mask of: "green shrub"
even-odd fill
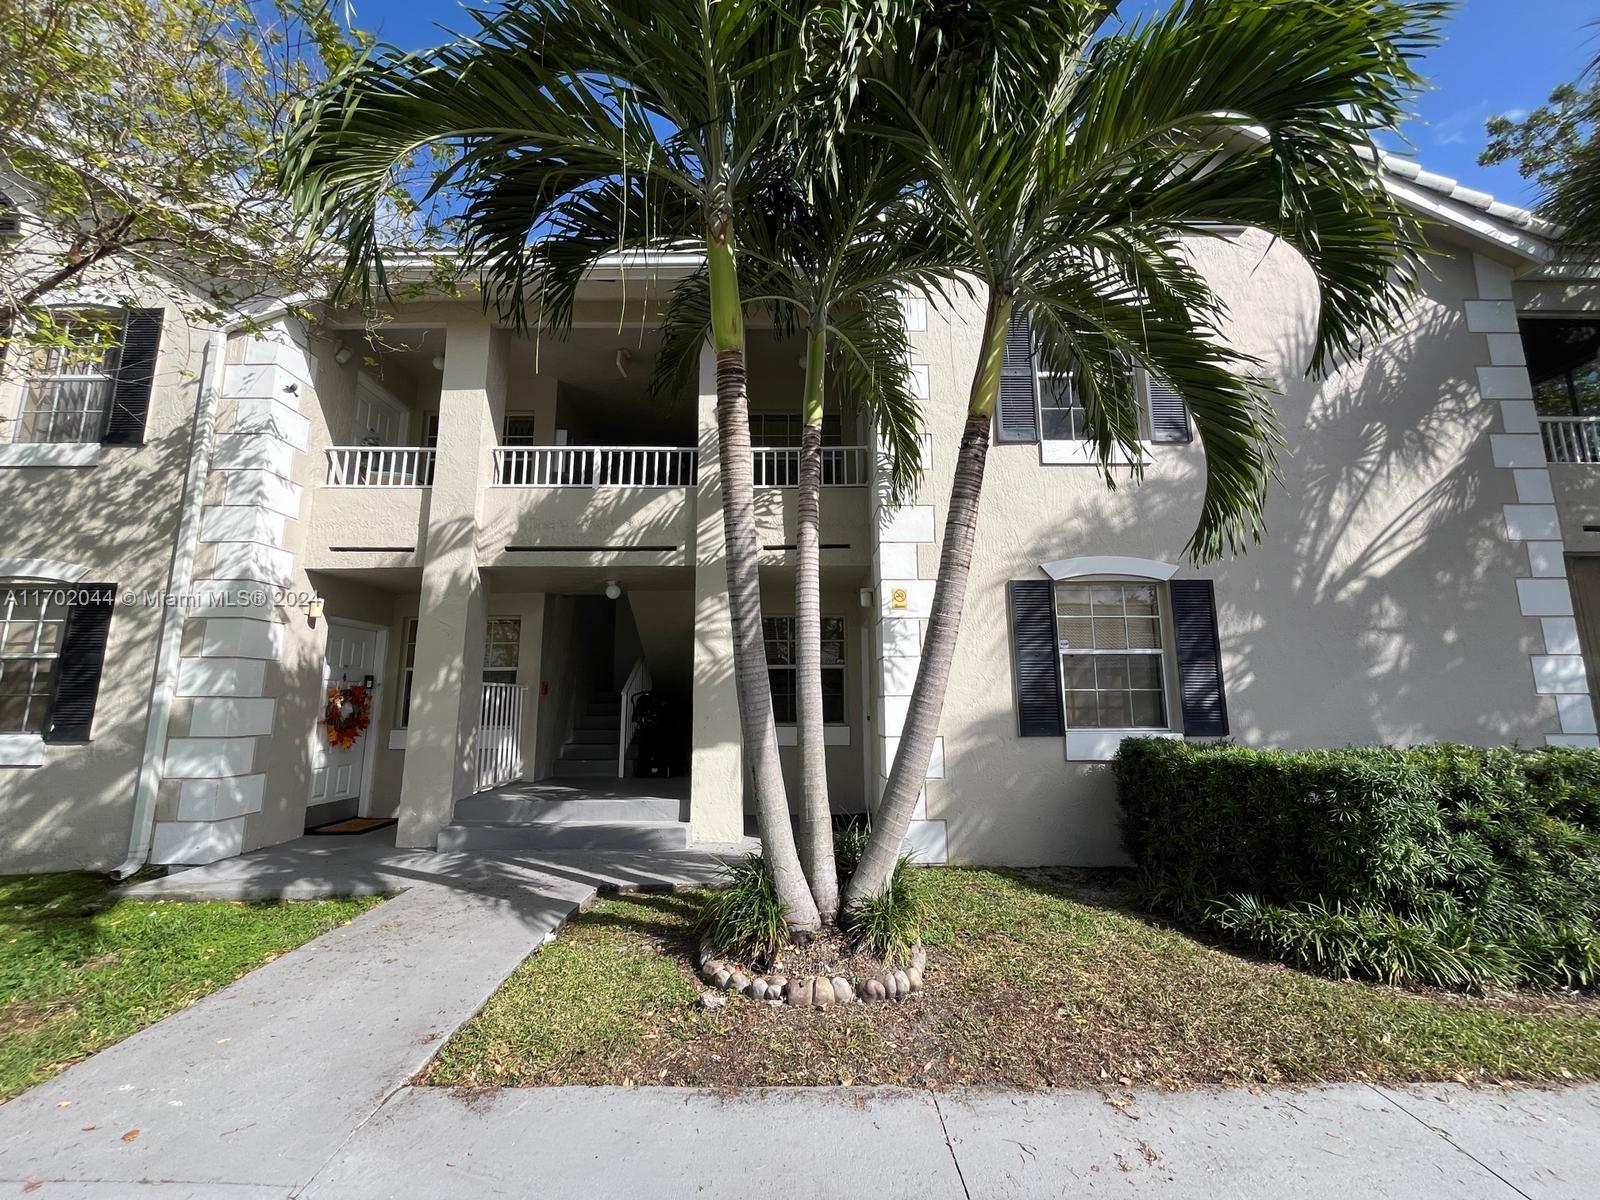
[[[864,817],[849,819],[834,831],[834,854],[837,877],[841,890],[855,873],[870,838],[871,828],[870,821]]]
[[[788,935],[783,909],[774,883],[761,855],[752,854],[730,869],[731,879],[724,889],[710,893],[695,921],[695,930],[702,948],[719,955],[735,956],[753,965],[767,964],[786,943]]]
[[[1250,750],[1230,745],[1196,746],[1165,739],[1128,739],[1113,764],[1122,805],[1124,845],[1137,866],[1144,901],[1156,911],[1211,929],[1293,964],[1329,974],[1465,989],[1515,985],[1549,988],[1594,987],[1600,984],[1600,753],[1565,749],[1526,751],[1443,745],[1403,750],[1383,748],[1290,752]]]
[[[909,961],[912,950],[920,940],[925,906],[919,872],[907,854],[897,861],[888,886],[884,892],[861,903],[849,916],[850,934],[890,965],[900,965]]]

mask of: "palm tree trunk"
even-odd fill
[[[724,234],[707,236],[717,382],[717,416],[727,579],[733,639],[734,672],[743,746],[755,794],[758,826],[764,857],[791,929],[815,930],[820,918],[798,856],[779,757],[762,625],[759,573],[759,546],[754,508],[754,489],[743,342],[742,314],[732,250]]]
[[[969,407],[955,466],[937,580],[918,670],[887,787],[874,819],[873,832],[843,900],[847,911],[887,889],[923,786],[945,699],[969,577],[992,420],[1013,301],[1009,295],[991,291],[979,366],[974,377]]]
[[[808,335],[805,392],[797,489],[797,561],[795,590],[797,733],[803,780],[801,856],[823,924],[832,924],[838,909],[838,883],[834,854],[831,807],[827,782],[822,687],[820,550],[821,428],[824,403],[826,331],[817,323]]]

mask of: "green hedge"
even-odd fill
[[[1524,751],[1444,745],[1402,750],[1382,748],[1290,752],[1250,750],[1226,744],[1197,746],[1166,739],[1128,739],[1114,763],[1123,813],[1123,843],[1138,868],[1140,890],[1149,907],[1302,967],[1330,974],[1467,989],[1501,986],[1593,988],[1600,982],[1600,752],[1562,749]]]

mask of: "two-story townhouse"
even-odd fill
[[[0,870],[206,861],[280,842],[343,815],[396,816],[401,845],[514,851],[567,795],[618,799],[582,837],[640,847],[733,841],[748,828],[731,671],[711,372],[667,402],[649,396],[660,301],[685,260],[607,265],[585,284],[570,338],[524,337],[495,325],[472,297],[399,304],[377,336],[335,312],[310,330],[280,318],[266,334],[192,332],[165,312],[160,338],[33,364],[1,394],[0,594],[15,593],[0,649]],[[1393,161],[1388,184],[1431,221],[1431,267],[1401,329],[1326,381],[1303,378],[1317,298],[1304,262],[1252,230],[1195,240],[1194,256],[1231,304],[1226,336],[1262,360],[1279,381],[1286,447],[1263,544],[1242,557],[1197,567],[1181,558],[1200,497],[1204,457],[1175,398],[1149,379],[1145,481],[1108,492],[1086,449],[1072,380],[1039,373],[1020,326],[995,435],[961,643],[911,845],[929,862],[1116,862],[1116,802],[1106,761],[1130,732],[1296,746],[1442,741],[1598,746],[1587,663],[1600,663],[1600,382],[1600,285],[1552,266],[1547,231],[1529,215]],[[870,431],[842,395],[829,406],[823,518],[828,767],[839,811],[870,810],[892,763],[931,598],[949,478],[981,321],[981,297],[907,302],[915,377],[928,405],[930,467],[915,496],[892,510],[879,495]],[[792,577],[800,346],[753,328],[749,348],[766,631],[780,735],[792,743]],[[320,725],[329,685],[371,684],[371,725],[351,748],[330,747]],[[57,603],[29,609],[26,594],[85,582],[117,587],[116,607]],[[149,361],[142,444],[119,439],[140,359]],[[126,328],[152,329],[158,296]]]

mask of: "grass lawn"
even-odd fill
[[[114,899],[107,880],[84,873],[0,877],[0,1100],[7,1099],[90,1054],[133,1033],[329,929],[348,922],[378,902],[376,898],[280,904],[153,902]]]
[[[1034,874],[952,868],[924,873],[931,918],[925,993],[898,1005],[792,1009],[731,998],[725,1008],[705,1009],[689,961],[693,893],[607,900],[574,922],[557,941],[524,962],[481,1012],[449,1041],[426,1077],[434,1085],[677,1084],[707,1086],[865,1084],[1036,1086],[1182,1086],[1349,1079],[1561,1079],[1600,1076],[1600,1002],[1525,995],[1478,999],[1333,982],[1219,950],[1118,907],[1121,893],[1048,882]]]

